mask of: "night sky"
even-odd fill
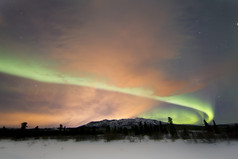
[[[238,0],[211,0],[207,1],[193,0],[66,0],[0,0],[0,126],[16,127],[26,120],[31,128],[37,125],[41,127],[64,125],[69,126],[78,126],[91,121],[106,119],[115,119],[140,117],[159,120],[167,122],[167,117],[172,117],[174,122],[178,124],[202,124],[204,118],[209,122],[214,120],[218,123],[234,123],[238,121]]]

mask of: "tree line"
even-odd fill
[[[41,138],[48,138],[63,139],[63,140],[67,139],[86,140],[90,139],[91,140],[105,139],[107,141],[123,139],[136,137],[138,138],[142,138],[147,135],[151,139],[159,140],[164,138],[175,139],[193,139],[194,141],[201,140],[199,141],[209,142],[218,141],[216,140],[238,139],[238,125],[217,125],[213,119],[213,125],[209,125],[204,119],[204,126],[188,125],[178,125],[174,124],[172,118],[168,116],[168,123],[164,123],[160,122],[156,125],[154,124],[150,124],[139,122],[139,124],[128,127],[115,126],[111,127],[109,125],[98,127],[93,126],[91,127],[83,126],[76,128],[68,128],[60,124],[58,128],[55,129],[51,128],[40,128],[37,126],[32,129],[28,129],[27,122],[22,122],[20,128],[16,129],[8,129],[4,127],[0,129],[0,138],[23,139],[32,138],[36,139]]]

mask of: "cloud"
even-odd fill
[[[123,94],[110,92],[91,88],[66,85],[50,84],[37,82],[21,78],[15,78],[14,76],[2,75],[1,73],[1,98],[0,102],[1,114],[5,117],[0,123],[0,125],[4,125],[8,126],[17,125],[21,122],[26,121],[31,125],[48,126],[57,125],[61,123],[71,126],[78,126],[86,123],[92,120],[115,119],[135,117],[142,112],[150,108],[156,101]]]
[[[93,1],[88,6],[87,10],[80,11],[77,16],[70,16],[62,14],[61,19],[69,18],[68,21],[74,22],[65,25],[58,21],[50,27],[54,28],[58,28],[60,33],[54,38],[56,36],[49,36],[47,31],[42,30],[43,35],[46,35],[43,43],[48,50],[50,59],[58,62],[58,68],[61,72],[70,74],[74,76],[89,76],[112,85],[120,87],[144,87],[155,90],[156,94],[162,96],[171,95],[182,90],[186,87],[188,92],[195,89],[195,88],[188,88],[189,83],[170,78],[163,70],[162,62],[177,58],[181,46],[188,38],[182,35],[177,27],[176,22],[177,15],[173,14],[174,10],[173,6],[169,3],[165,3],[150,1],[149,3],[129,1],[110,3],[107,1]],[[62,11],[58,11],[56,15],[51,14],[52,17],[57,16]],[[82,20],[85,13],[87,16],[86,20]],[[41,19],[35,19],[36,22],[41,23]],[[199,89],[197,85],[196,89]]]
[[[221,81],[225,82],[231,80],[236,72],[237,47],[233,44],[236,39],[234,28],[231,27],[236,13],[232,3],[224,2],[220,3],[206,2],[202,4],[198,1],[189,2],[161,1],[154,0],[148,1],[138,0],[106,1],[108,0],[74,1],[53,0],[45,1],[32,1],[24,0],[20,2],[16,0],[11,1],[3,0],[0,4],[0,25],[1,29],[0,46],[1,56],[9,58],[15,67],[18,63],[14,59],[20,60],[20,64],[24,65],[24,68],[36,66],[40,73],[47,76],[47,79],[56,75],[49,76],[45,74],[56,72],[60,74],[56,79],[64,80],[63,76],[78,78],[88,78],[101,84],[109,85],[115,88],[141,88],[149,90],[158,96],[168,96],[196,92],[211,85],[215,85]],[[9,120],[16,123],[11,112],[16,114],[22,121],[26,115],[26,120],[31,118],[31,113],[36,115],[37,123],[43,123],[43,115],[52,124],[65,121],[70,125],[76,125],[105,118],[121,118],[134,117],[158,104],[154,101],[114,92],[72,85],[66,81],[56,84],[43,83],[1,74],[0,93],[0,107],[3,112],[9,115]],[[33,68],[29,73],[36,74]],[[228,77],[224,81],[224,75]],[[198,31],[203,33],[198,35]],[[55,115],[57,119],[53,119]]]
[[[63,0],[58,2],[54,1],[34,3],[28,3],[27,8],[23,3],[15,2],[4,4],[13,7],[11,11],[4,11],[10,25],[5,32],[17,32],[16,36],[24,38],[22,40],[6,35],[11,43],[10,45],[3,41],[8,48],[14,52],[22,51],[15,56],[31,58],[47,59],[49,67],[57,68],[60,72],[74,76],[86,77],[88,76],[108,84],[123,88],[144,87],[153,90],[156,95],[163,96],[172,95],[178,92],[190,92],[202,87],[202,84],[194,86],[189,81],[172,78],[165,68],[163,64],[179,57],[181,47],[187,42],[188,37],[183,35],[182,29],[178,27],[179,23],[180,11],[172,2],[152,1],[145,3],[142,1],[126,1],[103,1],[73,2],[65,3]],[[12,6],[18,6],[19,10]],[[14,27],[17,22],[18,28]],[[14,12],[18,16],[13,16]]]

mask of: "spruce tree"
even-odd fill
[[[204,122],[205,130],[210,131],[208,132],[212,131],[212,129],[210,125],[205,121],[207,120],[204,120]]]
[[[219,130],[214,120],[213,119],[213,123],[214,127],[213,125],[214,131],[215,133],[219,133]]]
[[[173,138],[177,137],[177,132],[174,125],[171,117],[168,117],[169,129],[169,131],[171,135]]]

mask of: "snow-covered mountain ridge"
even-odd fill
[[[140,118],[133,118],[135,119],[130,119],[110,120],[105,119],[101,121],[93,121],[83,126],[88,127],[107,127],[109,126],[110,128],[117,127],[126,128],[130,128],[134,126],[140,126],[140,124],[145,125],[145,124],[147,125],[156,126],[154,125],[159,125],[163,123],[164,124],[163,122],[156,120]]]

